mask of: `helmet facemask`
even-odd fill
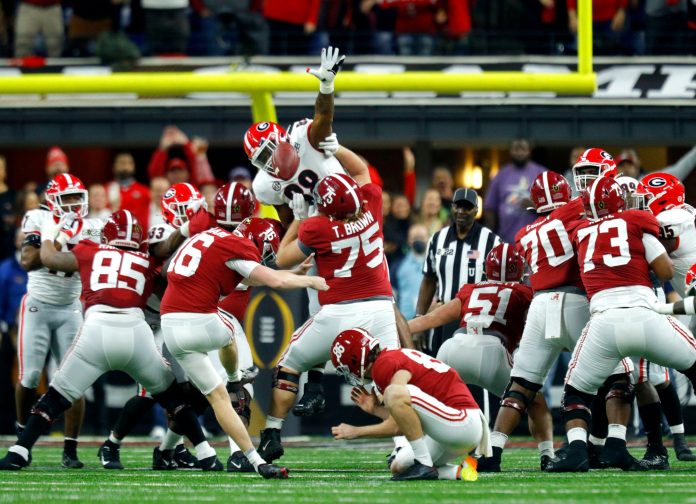
[[[594,181],[601,176],[601,168],[599,165],[591,164],[584,164],[586,165],[574,166],[572,169],[575,188],[579,191],[588,190]]]
[[[276,172],[272,165],[273,154],[279,143],[278,135],[275,133],[270,133],[260,144],[255,150],[250,161],[257,169],[265,171],[271,175],[276,176]]]
[[[188,222],[189,218],[188,211],[189,207],[194,203],[200,201],[200,199],[193,199],[186,202],[170,202],[167,206],[174,216],[171,225],[177,229],[187,222]]]
[[[61,217],[72,212],[82,217],[86,217],[88,213],[88,195],[86,190],[72,190],[72,191],[60,193],[52,195],[46,195],[51,205],[51,209],[55,216],[60,218]],[[72,201],[65,201],[63,200],[72,196],[78,196],[79,199]]]

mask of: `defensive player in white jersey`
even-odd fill
[[[74,215],[61,231],[56,242],[63,248],[72,246],[85,239],[99,242],[103,222],[96,219],[84,219],[88,210],[88,194],[82,182],[76,176],[65,173],[55,176],[46,188],[46,206],[26,212],[22,222],[22,230],[25,236],[21,251],[21,265],[28,273],[27,293],[21,302],[18,333],[19,380],[15,389],[18,436],[29,418],[31,408],[36,400],[35,394],[49,352],[57,363],[61,361],[77,333],[82,322],[81,287],[79,273],[65,273],[50,270],[42,265],[39,253],[42,225],[50,221],[57,222],[66,214]],[[77,456],[77,441],[84,413],[84,398],[79,398],[66,414],[64,451],[62,461],[63,467],[80,469],[83,465]]]

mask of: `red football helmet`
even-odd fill
[[[679,208],[683,206],[685,202],[685,188],[678,178],[670,174],[657,172],[645,176],[641,180],[638,192],[644,197],[648,208],[655,216],[663,211],[673,208]]]
[[[352,328],[341,332],[334,340],[330,350],[331,360],[336,370],[337,374],[341,375],[350,385],[357,386],[362,386],[365,382],[365,371],[369,364],[375,360],[377,352],[375,350],[379,349],[379,345],[378,340],[371,336],[367,330],[360,328]]]
[[[322,178],[316,185],[313,191],[313,196],[318,210],[326,215],[338,220],[343,220],[356,214],[362,207],[362,193],[360,187],[350,176],[340,173],[335,173]]]
[[[245,151],[252,164],[259,169],[266,171],[274,176],[274,171],[272,167],[271,161],[273,153],[278,143],[285,140],[286,132],[279,124],[271,122],[259,122],[254,124],[245,132],[243,141]]]
[[[240,183],[236,182],[232,182],[223,186],[217,191],[214,201],[214,215],[216,220],[219,225],[228,226],[237,226],[245,219],[253,216],[256,202],[253,194],[250,190]]]
[[[614,179],[605,177],[600,177],[593,182],[590,188],[582,193],[582,199],[585,212],[585,216],[591,220],[595,220],[620,211],[625,209],[626,205],[622,189]]]
[[[486,257],[485,268],[487,279],[490,280],[504,282],[517,282],[522,279],[524,272],[524,263],[522,257],[513,245],[506,243],[500,243],[492,249]]]
[[[51,211],[55,217],[60,218],[66,213],[73,212],[82,217],[86,216],[88,212],[88,192],[80,179],[73,175],[66,173],[55,175],[48,185],[45,192],[46,202]],[[67,197],[68,201],[64,201]],[[76,198],[69,198],[72,196]]]
[[[128,210],[118,210],[110,215],[104,226],[101,239],[102,243],[112,246],[138,250],[140,249],[145,236],[142,226],[136,217]]]
[[[618,175],[616,164],[612,156],[607,152],[600,148],[591,148],[584,151],[578,158],[572,169],[575,187],[579,191],[587,189],[593,180],[600,177],[609,177],[614,178]]]
[[[691,296],[696,294],[696,263],[690,267],[685,277],[685,296]]]
[[[278,251],[282,234],[282,226],[278,220],[252,217],[246,219],[239,224],[233,233],[239,236],[251,240],[256,246],[261,256],[262,264],[267,265],[275,263],[277,251]]]
[[[565,177],[557,173],[550,171],[545,171],[537,176],[530,187],[530,195],[537,213],[546,213],[558,208],[571,200],[572,196],[572,192],[569,184]]]
[[[161,206],[162,214],[166,222],[175,228],[178,228],[186,222],[205,202],[200,192],[194,186],[189,183],[177,183],[170,187],[165,193],[161,201]]]

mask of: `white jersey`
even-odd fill
[[[150,245],[167,240],[175,230],[175,228],[166,222],[165,222],[151,226],[148,233],[148,244]],[[158,314],[160,309],[160,299],[158,295],[153,292],[149,297],[146,304],[147,308],[153,312]]]
[[[82,287],[79,272],[69,273],[52,271],[45,267],[28,272],[28,278],[27,291],[29,295],[47,304],[60,305],[70,305],[80,297]],[[104,225],[103,221],[96,219],[84,219],[80,221],[76,221],[74,225],[78,228],[75,235],[68,243],[68,249],[83,240],[89,240],[97,243],[101,242],[101,231]],[[54,217],[51,211],[43,208],[27,211],[22,222],[22,230],[25,235],[36,235],[40,237],[40,231],[43,224]]]
[[[305,119],[295,122],[288,130],[289,142],[294,146],[300,156],[300,164],[294,176],[288,180],[281,180],[260,169],[253,181],[252,187],[257,200],[266,205],[279,205],[288,204],[292,199],[293,193],[300,192],[311,199],[314,186],[324,177],[331,174],[344,172],[342,165],[334,156],[327,157],[323,152],[314,148],[309,141],[309,130],[313,120]]]
[[[674,266],[674,273],[671,285],[680,296],[684,297],[685,291],[685,276],[691,266],[696,263],[696,228],[694,221],[696,210],[688,204],[681,208],[675,208],[661,212],[657,217],[660,227],[660,237],[665,238],[677,238],[677,248],[669,254]]]

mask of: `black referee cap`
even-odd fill
[[[466,188],[460,188],[455,191],[452,200],[453,204],[463,203],[465,202],[469,203],[473,207],[478,207],[478,196],[475,190]]]

